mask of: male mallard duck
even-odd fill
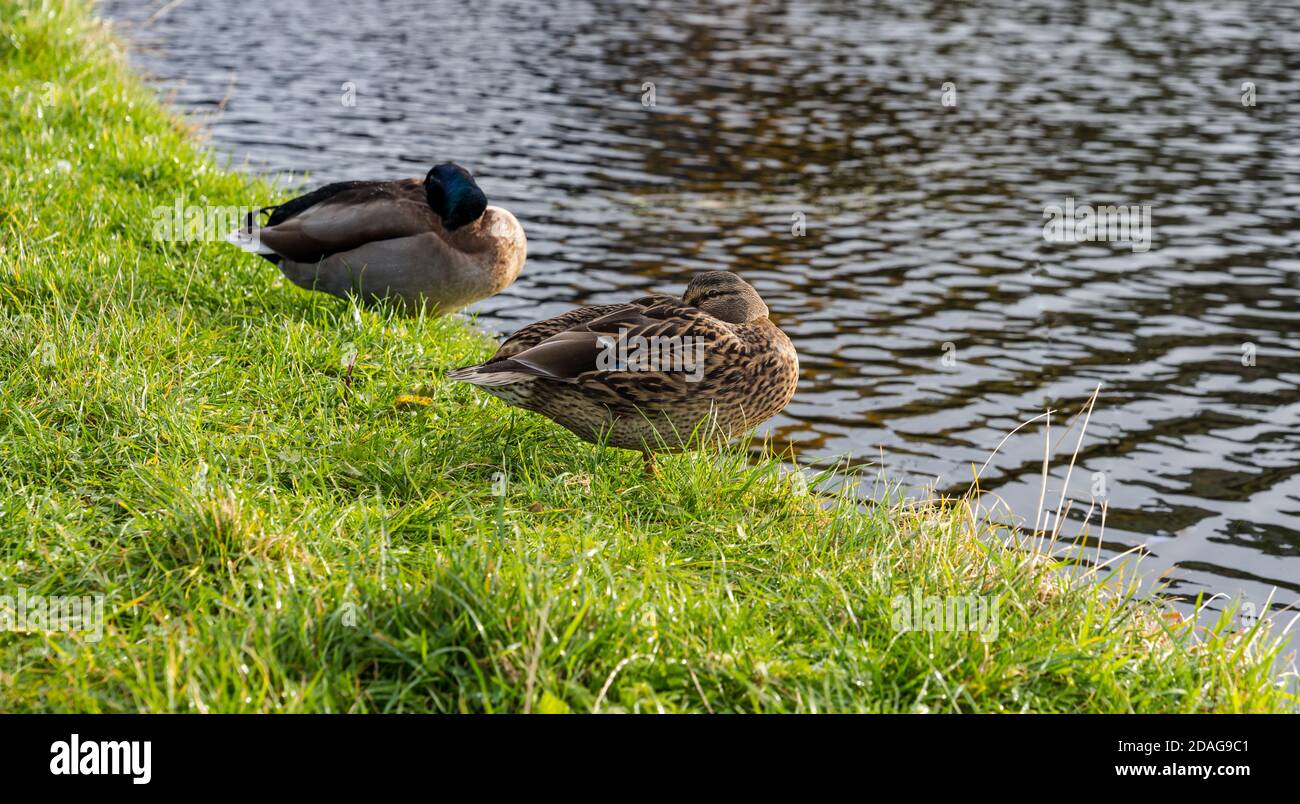
[[[423,180],[414,178],[392,181],[354,181],[331,184],[285,203],[258,211],[270,215],[264,227],[254,228],[251,214],[246,228],[232,234],[231,239],[277,264],[285,276],[297,285],[345,297],[354,292],[367,302],[390,297],[417,308],[423,302],[439,313],[449,313],[503,290],[518,277],[526,257],[525,231],[509,211],[487,204],[487,198],[467,170],[450,162],[434,166]]]
[[[753,287],[732,273],[710,270],[693,276],[682,299],[659,294],[622,304],[583,307],[525,327],[506,340],[487,363],[451,371],[448,377],[474,384],[511,405],[541,413],[589,441],[643,452],[649,471],[654,471],[653,452],[687,449],[692,438],[729,438],[749,430],[782,410],[794,394],[798,376],[798,357],[788,337],[768,319],[769,309]]]

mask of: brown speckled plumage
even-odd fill
[[[699,442],[741,435],[782,410],[794,394],[798,376],[798,359],[789,338],[769,320],[767,308],[753,288],[733,274],[715,271],[695,275],[683,299],[660,295],[645,297],[626,304],[583,307],[523,328],[507,340],[487,363],[453,371],[449,377],[476,384],[512,405],[542,413],[587,440],[645,452],[690,448]],[[698,382],[690,382],[686,370],[602,370],[597,361],[602,349],[615,339],[636,336],[703,340],[703,367]]]

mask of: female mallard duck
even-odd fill
[[[285,276],[300,287],[324,291],[343,298],[354,293],[367,302],[390,297],[414,308],[424,303],[437,313],[449,313],[503,290],[518,277],[526,257],[526,241],[523,229],[510,211],[487,204],[487,198],[466,169],[446,162],[432,168],[423,180],[416,178],[393,181],[354,181],[331,184],[262,212],[270,213],[266,224],[257,229],[250,214],[247,228],[231,235],[231,240],[277,264]]]
[[[769,310],[754,288],[733,273],[710,270],[693,277],[682,299],[657,294],[624,304],[583,307],[525,327],[504,342],[488,362],[452,371],[448,377],[474,384],[511,405],[544,414],[585,440],[643,452],[650,471],[654,471],[653,452],[689,449],[693,439],[730,438],[758,425],[783,409],[796,390],[798,358],[789,338],[769,320]]]

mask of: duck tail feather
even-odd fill
[[[275,251],[263,242],[255,229],[241,228],[227,234],[225,240],[247,252],[263,256],[279,258]]]
[[[260,235],[262,225],[257,221],[257,217],[271,213],[278,207],[272,206],[249,211],[246,216],[245,225],[225,236],[227,241],[248,252],[262,256],[274,263],[278,263],[280,256],[262,241]]]
[[[535,378],[534,374],[518,371],[494,369],[483,365],[475,365],[454,370],[448,373],[447,378],[454,380],[469,383],[480,386],[500,386],[529,381]]]

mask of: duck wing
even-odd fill
[[[610,359],[611,347],[621,342],[629,352],[638,348],[637,344],[654,344],[656,339],[671,338],[685,359],[703,363],[724,359],[728,352],[744,352],[744,345],[725,323],[674,298],[661,296],[644,298],[634,303],[571,311],[568,325],[556,324],[556,319],[538,323],[557,330],[524,348],[512,348],[506,357],[501,354],[477,369],[477,375],[490,383],[492,373],[514,378],[534,377],[575,384],[594,400],[618,409],[659,408],[684,400],[696,391],[689,367],[647,365],[633,366],[630,355],[627,366]],[[519,345],[536,339],[541,330],[528,334]],[[509,341],[502,348],[503,353],[512,345]]]
[[[431,232],[443,233],[441,221],[429,206],[423,182],[418,178],[396,181],[354,181],[331,184],[277,206],[263,209],[271,215],[258,234],[260,241],[277,255],[299,263],[315,263],[340,252],[349,251],[369,243]]]

